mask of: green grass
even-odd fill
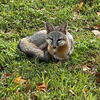
[[[92,27],[97,24],[100,24],[100,16],[99,16],[95,13],[100,10],[100,4],[99,0],[95,0],[91,2],[87,0],[87,3],[83,5],[82,9],[79,12],[79,19],[75,20],[73,19],[74,15],[74,13],[73,13],[78,7],[79,0],[34,0],[33,2],[30,0],[1,0],[0,3],[0,66],[3,67],[0,72],[0,99],[5,97],[8,100],[28,100],[28,99],[32,92],[33,92],[37,95],[38,99],[39,100],[83,100],[86,95],[86,100],[99,100],[100,96],[100,87],[96,84],[95,79],[95,74],[91,74],[90,70],[88,73],[84,74],[82,68],[83,65],[86,65],[91,68],[95,66],[98,72],[100,69],[100,56],[98,55],[100,52],[100,40],[95,38],[94,34],[90,31],[82,27],[87,26]],[[71,73],[68,71],[67,62],[60,64],[60,65],[54,62],[50,61],[49,63],[45,63],[45,62],[40,63],[36,60],[30,59],[24,54],[20,52],[17,46],[21,38],[32,35],[34,32],[43,29],[46,21],[53,23],[55,26],[60,24],[61,22],[66,21],[68,24],[68,31],[70,31],[74,38],[75,43],[74,44],[74,51],[71,57],[71,66],[73,70]],[[37,88],[37,83],[41,83],[43,81],[47,84],[48,82],[47,91],[48,92],[38,91],[37,92],[36,86]],[[25,83],[16,85],[14,82],[15,78],[17,77],[22,75],[23,79],[27,80]],[[30,89],[28,92],[26,89],[26,84],[29,83],[30,85]],[[87,92],[85,96],[84,94],[84,89],[87,89]],[[75,95],[69,92],[69,89],[73,91]],[[16,94],[16,92],[19,87],[20,91]],[[4,73],[7,76],[3,77]],[[12,2],[9,1],[14,1]],[[95,59],[95,64],[94,62]],[[6,74],[11,74],[9,75]]]

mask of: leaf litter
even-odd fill
[[[37,85],[37,89],[38,91],[42,91],[46,92],[47,90],[47,86],[43,81],[42,83],[38,83]]]
[[[22,76],[18,76],[20,77],[15,78],[14,82],[17,84],[21,84],[27,81],[24,79],[22,79]]]
[[[84,2],[80,2],[78,5],[78,9],[81,10],[83,6]]]
[[[97,11],[97,15],[100,16],[100,10],[98,13]]]

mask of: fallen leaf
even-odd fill
[[[96,83],[100,83],[100,72],[95,72],[96,80],[95,78]]]
[[[80,2],[78,5],[78,9],[81,10],[84,3],[85,2]]]
[[[91,69],[89,68],[85,65],[83,66],[82,66],[84,74],[85,73],[86,73]]]
[[[43,82],[38,84],[37,85],[37,90],[46,92],[47,90],[47,85]]]
[[[100,79],[98,78],[95,79],[97,84],[98,82],[99,84]]]
[[[96,37],[100,39],[100,24],[96,25],[91,27],[87,26],[82,27],[85,29],[88,29],[94,33]]]
[[[97,30],[98,29],[99,31],[100,27],[100,24],[99,24],[95,26]]]
[[[92,31],[98,39],[99,37],[100,39],[100,31],[98,30],[92,30]]]
[[[79,18],[78,13],[78,11],[76,10],[74,11],[74,15],[73,19],[76,20]]]
[[[26,83],[26,90],[29,91],[31,86],[29,83]]]
[[[18,84],[19,82],[20,84],[20,81],[22,77],[22,76],[17,77],[14,81],[14,82]]]
[[[100,72],[96,72],[95,75],[96,77],[100,77]]]
[[[100,24],[98,24],[94,26],[89,27],[91,26],[84,26],[81,28],[87,29],[91,30],[89,31],[96,30],[100,30]]]
[[[94,27],[87,26],[83,26],[82,28],[87,29],[91,31],[92,30],[94,30]]]
[[[100,17],[100,11],[96,13],[98,14],[96,15],[99,15]]]
[[[15,78],[14,82],[17,84],[23,83],[27,81],[23,79],[22,80],[22,76],[18,76],[20,77]]]

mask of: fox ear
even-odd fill
[[[46,27],[47,33],[52,32],[50,31],[54,31],[54,27],[51,23],[47,22],[46,23]]]
[[[58,31],[60,31],[65,34],[66,34],[66,30],[67,26],[68,26],[66,22],[64,22],[59,26]]]

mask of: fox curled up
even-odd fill
[[[19,44],[18,45],[19,49],[26,54],[27,54],[33,57],[33,58],[37,58],[44,61],[48,61],[50,59],[50,55],[51,56],[60,61],[62,61],[70,58],[68,57],[72,54],[73,50],[73,36],[68,32],[67,31],[67,24],[64,22],[59,26],[54,27],[51,23],[46,22],[46,30],[43,30],[36,32],[31,36],[26,37],[20,40]]]

